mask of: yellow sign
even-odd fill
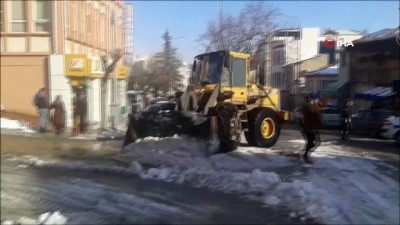
[[[102,67],[101,62],[99,58],[91,58],[89,61],[89,70],[88,68],[89,73],[89,77],[92,78],[102,78],[104,76],[104,72]]]
[[[117,65],[116,67],[117,79],[127,79],[128,77],[128,67],[123,65]]]
[[[88,60],[86,54],[66,54],[65,57],[65,70],[66,76],[77,77],[84,77],[88,76]]]

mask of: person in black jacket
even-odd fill
[[[39,132],[46,132],[47,130],[47,126],[49,115],[49,101],[46,93],[46,89],[45,88],[41,88],[34,97],[34,103],[37,108],[39,116]]]
[[[344,140],[348,139],[349,133],[351,129],[352,126],[351,121],[352,108],[353,102],[350,100],[346,100],[344,103],[344,104],[341,115],[342,117],[342,128],[341,139]]]

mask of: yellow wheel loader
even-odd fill
[[[189,84],[185,91],[177,94],[176,110],[168,113],[154,114],[145,111],[131,115],[125,141],[124,146],[142,137],[149,136],[168,136],[176,134],[188,135],[206,139],[207,140],[219,140],[219,152],[227,152],[235,150],[240,140],[242,130],[249,145],[261,147],[271,147],[276,143],[280,135],[281,122],[289,120],[289,113],[280,110],[280,93],[278,89],[262,86],[254,82],[250,77],[250,54],[228,51],[217,51],[196,56],[193,63],[192,73]]]

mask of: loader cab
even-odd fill
[[[209,84],[222,84],[223,90],[229,90],[234,92],[232,101],[241,103],[245,103],[247,100],[247,81],[250,55],[248,54],[229,51],[217,51],[196,56],[192,68],[192,75],[189,83],[197,87],[201,86],[205,86]]]

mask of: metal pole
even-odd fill
[[[116,3],[115,0],[113,0],[113,27],[112,44],[112,51],[115,51],[116,47],[116,27],[116,18],[115,7]],[[115,105],[117,104],[117,78],[116,67],[114,67],[113,84],[113,96],[112,100],[114,106]]]
[[[116,128],[117,123],[119,116],[118,118],[118,113],[117,109],[118,105],[117,94],[117,76],[116,65],[113,70],[112,88],[111,95],[111,101],[112,101],[110,109],[111,121],[111,126],[112,128]],[[117,27],[116,20],[117,22],[116,15],[116,4],[115,0],[113,0],[112,3],[113,4],[112,9],[112,30],[113,28],[112,35],[112,41],[111,50],[113,53],[116,49],[116,33]]]

